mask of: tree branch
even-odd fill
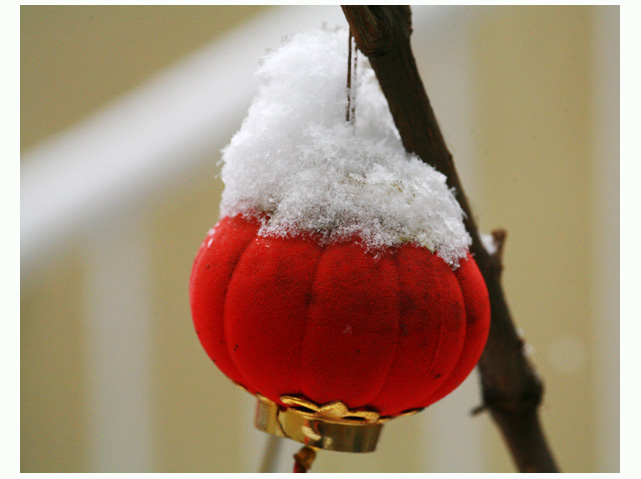
[[[492,234],[498,251],[491,256],[481,243],[478,229],[457,173],[451,154],[446,145],[421,80],[410,45],[411,25],[410,6],[341,6],[360,50],[368,56],[384,94],[406,150],[413,153],[445,175],[449,186],[455,189],[457,199],[465,214],[465,225],[472,239],[471,250],[487,284],[492,312],[492,320],[488,341],[479,363],[484,408],[488,409],[507,443],[518,469],[522,472],[558,472],[554,459],[545,439],[538,415],[538,406],[542,399],[543,389],[542,384],[525,354],[523,341],[515,327],[501,286],[502,254],[505,232],[496,231]]]

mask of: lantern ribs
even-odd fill
[[[483,246],[475,220],[461,184],[451,154],[446,145],[418,72],[410,45],[411,25],[411,11],[409,6],[342,6],[358,47],[369,59],[379,81],[406,150],[413,153],[445,175],[449,187],[455,190],[457,199],[465,213],[465,225],[473,241],[471,250],[488,287],[492,312],[492,321],[487,345],[479,362],[483,402],[482,408],[488,410],[502,433],[518,469],[522,472],[559,472],[545,437],[537,411],[543,395],[542,383],[525,354],[523,340],[519,335],[512,319],[501,284],[502,252],[506,232],[497,229],[492,235],[497,250],[491,256]]]

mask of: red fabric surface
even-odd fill
[[[394,253],[397,266],[400,288],[398,307],[401,319],[397,333],[398,345],[391,371],[386,384],[372,404],[382,415],[390,415],[418,407],[422,400],[436,390],[445,380],[453,369],[463,346],[465,331],[465,317],[462,294],[451,268],[441,259],[425,248],[405,244]]]
[[[317,269],[312,294],[312,300],[306,321],[306,332],[301,355],[303,395],[321,404],[341,399],[350,409],[366,406],[380,391],[388,376],[398,340],[399,317],[398,304],[398,282],[393,260],[388,257],[376,258],[365,253],[362,247],[355,243],[331,245],[325,248]]]
[[[338,399],[349,407],[374,409],[385,416],[428,405],[444,396],[460,384],[474,367],[484,346],[489,326],[489,304],[485,284],[471,256],[455,271],[428,249],[409,244],[390,249],[376,256],[366,252],[355,240],[321,247],[313,236],[290,238],[257,237],[258,221],[225,217],[203,243],[194,263],[190,283],[192,317],[202,345],[221,370],[234,381],[279,403],[281,395],[301,396],[321,405]]]
[[[229,286],[225,308],[224,325],[232,359],[245,378],[246,384],[277,403],[281,395],[287,393],[301,395],[301,354],[305,333],[307,310],[315,271],[322,249],[313,242],[297,238],[282,239],[256,237],[247,247],[238,264]]]
[[[423,408],[439,400],[457,388],[469,375],[477,363],[484,349],[489,332],[490,320],[491,315],[487,289],[483,278],[475,261],[468,255],[467,259],[461,262],[460,266],[455,273],[462,291],[465,303],[466,321],[467,328],[463,350],[455,367],[451,374],[440,388],[423,402]]]
[[[217,224],[213,232],[209,233],[202,245],[193,266],[190,281],[190,300],[193,318],[197,334],[206,352],[224,374],[237,383],[245,385],[251,392],[256,392],[245,380],[232,361],[229,346],[224,337],[223,309],[228,285],[238,261],[247,246],[256,236],[259,227],[256,223],[246,222],[239,219],[226,217]]]

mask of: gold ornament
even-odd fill
[[[384,422],[389,421],[391,417],[380,417],[377,412],[365,410],[351,410],[342,402],[336,401],[320,406],[308,400],[292,396],[281,396],[281,401],[285,406],[277,404],[257,393],[257,403],[254,423],[256,428],[264,432],[291,439],[309,446],[323,449],[346,452],[370,452],[374,451]],[[411,410],[402,415],[412,415],[420,410]]]

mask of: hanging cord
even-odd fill
[[[316,449],[309,446],[304,446],[293,456],[295,460],[293,471],[295,473],[307,473],[311,467],[316,457]]]
[[[358,55],[358,49],[354,40],[351,27],[349,31],[348,46],[347,86],[347,98],[346,121],[353,123],[355,120],[355,104]],[[354,88],[352,88],[352,83],[354,83]]]

